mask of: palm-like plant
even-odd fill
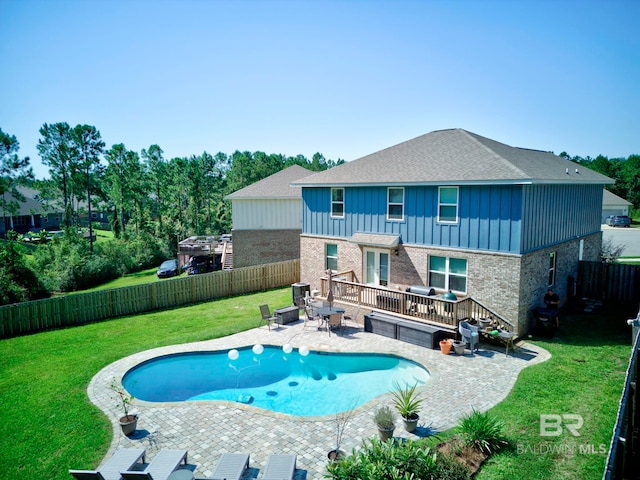
[[[423,400],[418,398],[416,393],[417,383],[412,386],[408,386],[404,388],[396,381],[394,385],[395,390],[391,391],[391,393],[394,398],[394,405],[399,414],[405,419],[409,420],[418,418],[418,413]]]

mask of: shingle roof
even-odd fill
[[[632,205],[632,203],[623,198],[620,197],[605,189],[604,188],[603,195],[603,205],[624,205],[628,206]]]
[[[242,199],[271,198],[290,198],[301,197],[301,187],[292,187],[291,183],[304,177],[309,176],[312,172],[298,165],[293,165],[257,182],[226,196],[225,199],[233,200]]]
[[[432,132],[335,167],[329,170],[317,173],[295,181],[293,185],[306,186],[345,185],[476,184],[581,183],[607,184],[614,182],[607,177],[550,153],[536,150],[512,147],[461,129],[450,129]]]
[[[7,216],[11,214],[15,216],[27,216],[33,214],[45,214],[45,209],[37,197],[39,192],[31,188],[22,186],[15,187],[25,198],[24,202],[17,199],[9,192],[5,192],[4,199],[8,202],[16,201],[19,205],[18,209],[15,213],[5,212]]]

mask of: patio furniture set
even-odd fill
[[[333,331],[341,329],[345,326],[346,317],[344,308],[333,306],[329,302],[314,300],[310,297],[301,297],[296,300],[297,305],[284,307],[274,310],[272,315],[268,305],[260,305],[261,318],[259,326],[263,323],[267,324],[269,330],[272,323],[276,323],[280,325],[286,324],[294,321],[299,320],[299,311],[304,309],[304,317],[305,329],[308,324],[313,324],[319,329],[326,329],[329,334]]]
[[[119,450],[106,462],[95,470],[69,470],[70,474],[77,480],[135,480],[139,479],[156,480],[240,480],[249,465],[249,454],[243,453],[223,453],[214,469],[212,476],[206,479],[195,477],[192,470],[185,468],[179,468],[181,463],[187,464],[187,450],[162,449],[149,464],[145,464],[145,450],[124,448]],[[292,480],[295,472],[297,456],[293,454],[273,454],[268,457],[261,480]]]

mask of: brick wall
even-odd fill
[[[567,285],[569,276],[577,278],[578,259],[580,240],[576,239],[559,245],[524,255],[504,254],[400,245],[397,255],[390,249],[390,288],[401,289],[411,285],[428,285],[428,255],[446,256],[467,259],[467,293],[514,324],[521,335],[528,330],[530,323],[530,310],[536,306],[541,305],[547,286],[549,267],[549,254],[556,251],[556,282],[554,289],[560,296],[563,303],[567,300]],[[342,239],[334,239],[306,236],[301,236],[301,281],[309,283],[312,289],[319,289],[321,277],[325,275],[325,243],[338,244],[338,271],[354,270],[358,281],[363,282],[363,248]],[[602,233],[597,233],[584,238],[583,260],[597,260],[600,254]]]
[[[235,268],[264,264],[300,258],[300,238],[301,230],[233,230],[233,259]]]

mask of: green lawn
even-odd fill
[[[167,281],[171,279],[158,279],[156,273],[158,269],[156,267],[133,273],[128,274],[92,288],[66,293],[71,294],[85,293],[93,291],[115,288],[131,286],[158,281]]]
[[[282,305],[290,302],[290,287],[271,291],[219,300],[187,307],[41,333],[0,341],[0,419],[3,429],[0,439],[0,478],[25,479],[69,479],[67,469],[76,466],[97,465],[108,450],[112,436],[110,420],[88,401],[86,390],[91,378],[107,364],[136,352],[165,345],[217,338],[256,327],[258,304]],[[494,456],[482,469],[478,479],[522,479],[601,478],[606,453],[592,454],[573,453],[567,449],[574,443],[608,447],[630,352],[630,332],[624,323],[629,312],[610,312],[602,315],[564,317],[560,339],[534,339],[554,356],[545,363],[524,369],[508,398],[492,410],[504,423],[514,447],[511,451]],[[544,414],[579,414],[585,418],[580,437],[563,436],[541,438],[539,434],[539,415]],[[566,448],[564,452],[542,454],[533,450],[544,442]]]

